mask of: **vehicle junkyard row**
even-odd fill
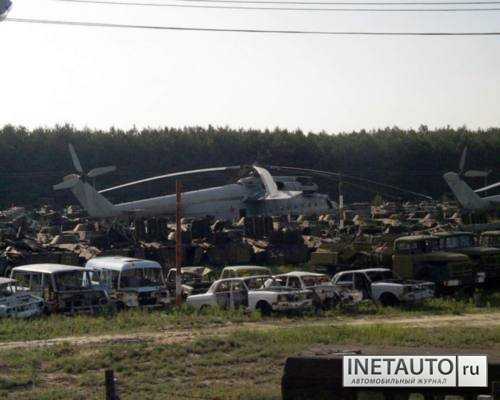
[[[226,308],[244,307],[267,314],[273,311],[314,308],[321,309],[368,300],[386,305],[413,304],[434,296],[461,293],[472,295],[478,288],[495,286],[500,277],[500,230],[493,226],[464,226],[454,205],[425,203],[400,205],[386,203],[377,207],[356,203],[346,210],[345,226],[340,228],[335,215],[325,214],[318,217],[290,216],[278,218],[264,217],[241,218],[237,223],[207,218],[182,220],[183,267],[181,273],[183,299],[195,308],[216,306]],[[37,210],[14,207],[0,213],[0,275],[7,277],[1,284],[0,315],[31,316],[42,312],[91,313],[141,306],[164,309],[171,307],[175,291],[176,271],[173,267],[175,256],[175,225],[163,218],[133,219],[125,223],[91,222],[78,207],[71,206],[61,211],[45,206]]]

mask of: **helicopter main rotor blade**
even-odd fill
[[[275,197],[277,196],[278,192],[277,184],[276,183],[271,175],[268,170],[265,169],[254,165],[253,168],[258,174],[266,191],[266,196]]]
[[[489,175],[489,171],[470,170],[469,170],[464,173],[465,178],[466,177],[473,178],[487,177]]]
[[[99,191],[99,193],[104,193],[123,188],[132,186],[143,183],[150,182],[157,180],[182,176],[203,173],[223,171],[240,169],[242,166],[229,166],[227,167],[220,167],[201,169],[196,170],[184,171],[162,175],[131,182],[109,188]]]
[[[495,188],[500,186],[500,182],[499,182],[492,184],[482,188],[478,189],[473,192],[478,193],[479,193]]]
[[[83,169],[79,159],[75,150],[72,144],[70,142],[68,145],[72,160],[75,168],[78,172],[83,173]]]
[[[88,177],[93,178],[98,176],[103,175],[107,173],[113,172],[116,170],[116,166],[108,166],[104,167],[98,167],[91,170],[87,175]]]
[[[421,193],[415,192],[405,189],[400,188],[392,185],[383,183],[368,179],[342,173],[333,172],[311,169],[293,167],[279,166],[268,166],[272,169],[282,170],[299,171],[315,174],[327,176],[331,176],[344,179],[350,179],[379,186],[398,191],[410,194],[424,198],[427,200],[433,200],[433,198],[427,195]]]
[[[11,7],[12,5],[11,0],[0,0],[0,20],[4,19],[4,18]]]

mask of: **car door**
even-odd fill
[[[51,276],[48,274],[44,274],[36,272],[32,272],[30,278],[30,292],[35,295],[39,297],[43,297],[46,301],[49,298],[44,296],[48,296],[48,292],[44,294],[43,281],[45,280],[50,281]]]
[[[231,289],[231,282],[232,281],[229,280],[225,281],[221,281],[216,288],[214,293],[217,305],[221,308],[224,309],[228,309],[230,305]]]
[[[231,289],[232,295],[232,307],[236,308],[245,307],[245,309],[248,305],[248,291],[243,281],[237,280],[232,281]]]
[[[353,280],[354,288],[359,291],[363,294],[363,299],[367,299],[371,298],[371,284],[368,280],[364,273],[358,272],[353,274]]]

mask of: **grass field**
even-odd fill
[[[500,325],[468,327],[453,325],[445,327],[406,327],[401,324],[379,324],[380,321],[409,317],[468,315],[487,316],[500,310],[499,296],[493,294],[487,298],[486,307],[478,308],[468,300],[434,299],[412,309],[379,307],[371,303],[362,304],[354,308],[332,310],[319,315],[312,313],[301,315],[263,318],[257,313],[249,314],[242,311],[229,312],[214,310],[201,314],[187,308],[168,313],[132,311],[112,315],[67,317],[58,315],[26,321],[20,320],[4,320],[0,325],[0,343],[46,339],[71,336],[92,337],[96,335],[112,335],[112,339],[96,343],[65,343],[42,347],[3,348],[0,352],[0,399],[103,399],[104,369],[113,368],[117,376],[121,399],[217,399],[268,400],[280,398],[280,381],[286,357],[309,349],[313,346],[334,345],[341,349],[367,345],[408,347],[473,348],[500,349]],[[178,342],[158,341],[148,337],[127,339],[115,338],[113,334],[151,332],[168,337],[173,331],[197,331],[197,334]],[[359,320],[365,321],[364,325],[346,325]],[[224,331],[228,327],[239,328]]]
[[[151,312],[136,310],[119,313],[115,315],[85,316],[76,316],[72,317],[57,315],[30,320],[3,320],[0,325],[0,342],[48,339],[57,337],[123,333],[147,332],[180,329],[203,328],[209,326],[222,326],[229,323],[234,324],[245,322],[252,322],[261,320],[260,314],[256,313],[249,314],[242,311],[231,311],[211,310],[205,313],[199,313],[183,307],[180,311],[174,310],[167,312]],[[433,299],[412,308],[396,307],[380,307],[369,302],[360,304],[348,309],[335,309],[319,314],[312,312],[299,315],[277,316],[267,320],[277,321],[285,323],[290,320],[305,320],[303,321],[356,318],[362,316],[380,316],[390,318],[404,316],[435,315],[458,315],[468,313],[474,313],[489,312],[493,310],[500,310],[500,293],[486,297],[485,307],[477,308],[471,300]]]
[[[360,327],[317,327],[285,328],[273,331],[259,332],[245,330],[222,336],[208,336],[181,344],[161,344],[148,342],[107,344],[100,346],[78,346],[61,345],[47,348],[4,351],[0,353],[0,398],[17,399],[102,399],[104,391],[103,384],[103,370],[112,367],[116,372],[121,399],[250,399],[280,399],[280,379],[286,357],[303,351],[314,345],[336,345],[340,346],[367,345],[427,346],[471,348],[477,346],[492,348],[500,346],[500,328],[450,328],[445,330],[430,328],[408,328],[397,326],[374,325]]]

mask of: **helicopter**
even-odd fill
[[[73,145],[69,144],[69,151],[77,173],[65,176],[62,182],[54,186],[54,190],[70,189],[90,217],[119,219],[148,217],[160,215],[175,215],[177,205],[176,194],[166,195],[117,204],[112,204],[103,194],[112,191],[155,180],[224,171],[239,170],[245,175],[230,184],[182,193],[182,213],[185,218],[202,218],[209,216],[220,219],[231,220],[252,216],[299,215],[308,215],[326,213],[335,213],[338,207],[328,196],[317,192],[317,187],[308,177],[273,177],[267,169],[257,165],[208,168],[167,174],[144,179],[97,191],[91,182],[95,177],[115,171],[116,166],[98,167],[85,173]]]

